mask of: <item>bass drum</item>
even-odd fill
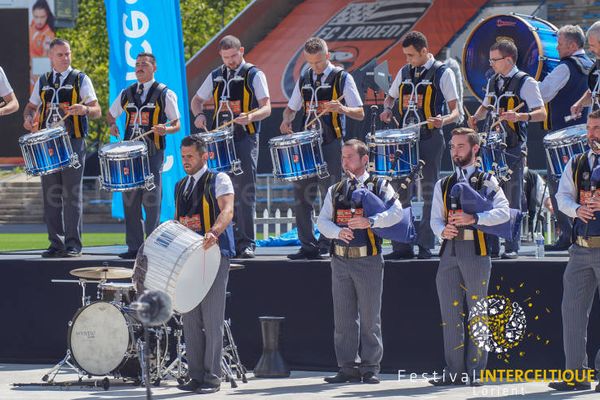
[[[549,22],[534,16],[523,15],[512,13],[491,16],[481,21],[472,31],[465,43],[462,59],[463,74],[467,85],[473,94],[481,101],[485,95],[488,80],[494,73],[489,63],[489,49],[496,42],[503,39],[507,39],[514,42],[518,50],[517,67],[539,81],[555,68],[560,60],[557,48],[557,28]]]

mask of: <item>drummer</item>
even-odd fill
[[[519,70],[516,65],[518,55],[516,45],[510,40],[501,40],[491,45],[489,62],[495,73],[488,82],[487,93],[482,104],[477,110],[475,114],[469,118],[468,124],[472,129],[477,130],[477,121],[485,118],[488,112],[487,106],[494,105],[494,100],[490,95],[500,96],[507,92],[515,93],[511,98],[503,97],[499,105],[500,117],[504,122],[498,128],[506,132],[506,159],[508,168],[512,170],[512,174],[509,180],[503,183],[503,189],[511,208],[520,209],[523,190],[523,159],[527,152],[527,127],[529,122],[540,122],[545,120],[547,115],[537,82],[525,72]],[[505,259],[518,259],[519,244],[518,240],[514,242],[505,241],[505,251],[501,256]],[[492,256],[497,256],[499,252],[499,237],[492,237],[490,243]],[[523,102],[525,103],[520,112],[510,111]]]
[[[589,73],[587,83],[588,81],[588,88],[584,94],[573,104],[570,111],[572,116],[582,116],[584,107],[591,106],[592,111],[600,108],[600,92],[596,86],[600,72],[600,21],[596,21],[588,30],[586,35],[588,40],[589,49],[595,56],[596,60]],[[596,99],[592,99],[592,91],[596,91]]]
[[[236,243],[237,256],[241,258],[255,258],[255,245],[254,222],[256,207],[256,175],[259,146],[259,135],[261,128],[261,121],[271,115],[271,107],[266,77],[260,69],[244,60],[244,48],[238,38],[229,34],[219,41],[218,51],[224,63],[209,74],[192,99],[191,108],[194,118],[194,125],[199,129],[216,129],[218,125],[231,118],[227,105],[220,101],[227,84],[230,91],[227,98],[234,116],[234,144],[236,155],[240,161],[242,174],[230,174],[237,195],[234,216],[234,228]],[[211,100],[215,102],[215,110],[209,125],[204,110],[204,105]],[[217,122],[217,111],[221,106],[221,113]],[[219,82],[216,78],[222,78],[230,83]],[[242,78],[237,80],[232,78]]]
[[[421,181],[424,204],[422,217],[417,229],[418,258],[423,259],[431,258],[431,251],[434,247],[435,238],[430,227],[430,218],[433,187],[439,176],[442,157],[445,146],[442,127],[458,120],[462,112],[458,106],[463,101],[458,96],[455,78],[451,69],[441,62],[436,60],[429,51],[427,39],[423,33],[417,31],[413,31],[406,34],[402,43],[403,51],[406,57],[407,63],[398,73],[384,101],[384,110],[380,115],[380,119],[386,123],[392,122],[393,113],[392,109],[396,100],[401,97],[402,101],[398,101],[398,109],[402,117],[407,111],[412,89],[410,85],[402,84],[407,80],[411,80],[415,85],[422,81],[430,81],[432,85],[421,85],[418,91],[419,103],[417,107],[420,121],[426,121],[430,122],[420,128],[419,156],[425,163],[422,171],[423,177]],[[393,242],[393,252],[383,257],[387,259],[414,258],[413,245]],[[442,116],[445,101],[451,113]],[[426,96],[425,92],[431,90],[431,96]],[[403,204],[404,208],[410,204]],[[400,184],[396,180],[395,185]]]
[[[327,178],[312,177],[294,182],[294,211],[301,248],[297,253],[288,255],[289,259],[295,260],[306,259],[319,259],[330,250],[330,240],[322,235],[316,240],[313,229],[312,212],[318,188],[322,201],[326,195],[328,187],[341,180],[341,147],[345,132],[345,117],[347,116],[355,120],[363,120],[364,112],[361,99],[353,77],[341,68],[331,64],[327,43],[321,38],[311,37],[304,44],[303,55],[308,66],[295,85],[287,106],[284,111],[280,131],[285,134],[293,133],[292,124],[297,112],[303,109],[303,127],[309,117],[308,113],[313,91],[302,88],[308,84],[314,89],[321,87],[317,92],[318,112],[327,112],[320,118],[322,129],[322,151],[329,173]],[[336,100],[343,95],[343,100]]]
[[[219,391],[222,373],[221,367],[226,289],[231,257],[235,256],[235,241],[231,223],[234,211],[234,190],[230,177],[224,173],[218,173],[208,170],[207,163],[208,155],[205,143],[194,136],[187,136],[181,142],[181,155],[183,166],[187,176],[177,183],[175,189],[176,212],[175,219],[196,232],[204,236],[204,250],[216,245],[220,247],[221,259],[215,280],[202,302],[191,311],[182,315],[190,380],[177,388],[186,391],[201,393],[211,393]]]
[[[155,187],[151,190],[143,188],[123,192],[122,196],[125,216],[127,251],[118,255],[124,259],[135,259],[138,250],[144,241],[144,232],[147,237],[159,225],[162,195],[161,178],[161,170],[164,159],[164,151],[166,144],[165,135],[177,132],[180,128],[178,107],[176,94],[165,85],[155,80],[154,75],[157,69],[156,57],[152,54],[143,52],[138,54],[136,58],[135,71],[137,82],[122,90],[112,104],[106,118],[110,126],[111,135],[119,138],[119,130],[115,120],[124,112],[126,116],[124,140],[132,140],[138,135],[153,129],[153,133],[144,137],[148,152],[150,171],[153,175]],[[144,223],[142,213],[142,205],[144,209],[146,218]]]
[[[552,131],[582,123],[574,118],[569,121],[565,121],[565,117],[570,115],[570,106],[587,91],[587,78],[593,63],[584,52],[585,36],[583,31],[579,26],[567,25],[560,28],[558,32],[558,41],[557,48],[561,61],[539,84],[540,93],[547,106],[548,115],[543,125],[545,130]],[[558,179],[553,178],[550,164],[548,164],[548,183],[552,205],[560,230],[560,234],[555,244],[545,246],[547,251],[556,251],[567,250],[571,243],[572,220],[558,209],[555,197],[558,187]]]
[[[19,107],[18,101],[2,67],[0,67],[0,116],[8,115],[13,113],[17,111]]]
[[[88,119],[100,118],[101,111],[91,79],[84,73],[71,67],[71,49],[68,41],[57,38],[49,44],[49,57],[53,70],[40,76],[36,82],[23,114],[24,121],[23,126],[29,131],[51,128],[50,122],[69,114],[63,121],[65,130],[69,133],[71,146],[81,165],[78,169],[69,167],[57,172],[41,176],[44,205],[44,221],[46,222],[50,244],[49,248],[41,254],[43,258],[68,257],[77,257],[81,255],[82,244],[81,240],[82,224],[82,184],[86,153],[85,138],[88,132]],[[54,105],[58,105],[58,111],[54,111]],[[36,117],[40,120],[35,122]]]

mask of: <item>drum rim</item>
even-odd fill
[[[547,143],[552,145],[567,142],[578,142],[583,140],[572,140],[575,139],[579,139],[586,138],[587,133],[587,129],[585,124],[580,124],[560,129],[547,134],[543,138],[544,145]],[[578,126],[583,126],[583,135],[582,132],[577,134],[573,133],[560,139],[556,138],[551,138],[551,136],[555,135],[560,133],[567,132]]]
[[[408,142],[412,140],[417,141],[420,132],[414,131],[408,131],[410,128],[394,128],[392,129],[378,130],[375,132],[375,136],[369,135],[370,140],[376,143],[379,141],[385,141],[388,139],[409,139],[404,142]],[[396,134],[404,136],[405,137],[399,137],[389,138],[385,137],[377,136],[378,133],[386,132],[387,131],[391,131],[389,132],[398,131]],[[402,133],[403,130],[407,130],[408,132]]]
[[[279,146],[283,147],[284,145],[291,144],[297,144],[308,143],[312,142],[312,139],[321,137],[319,131],[301,131],[299,132],[294,132],[291,134],[282,134],[272,138],[269,141],[269,145],[273,145],[275,147]],[[311,140],[304,140],[309,139]]]
[[[219,139],[224,138],[225,140],[229,138],[233,138],[233,132],[230,132],[232,131],[225,129],[220,130],[207,132],[201,132],[195,133],[192,135],[203,141],[208,142],[208,139],[212,139],[217,138]]]
[[[104,145],[98,149],[98,156],[104,158],[114,160],[126,159],[130,159],[134,155],[138,155],[142,156],[148,154],[148,148],[145,142],[141,141],[133,140],[128,140],[130,141],[125,141],[109,143]],[[141,146],[141,149],[132,149],[121,152],[117,154],[112,154],[108,152],[113,149],[112,148],[124,144],[127,146],[131,144],[135,146]],[[112,147],[108,149],[105,147]]]
[[[68,132],[62,127],[57,127],[53,128],[49,128],[41,130],[34,132],[27,133],[19,137],[19,144],[27,145],[30,144],[37,144],[49,140],[59,138],[63,136],[68,136]],[[32,140],[27,140],[26,137],[31,137]],[[48,136],[44,136],[45,133]]]

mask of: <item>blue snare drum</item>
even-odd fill
[[[236,175],[242,174],[241,163],[236,154],[233,133],[229,130],[219,130],[207,133],[199,133],[195,135],[203,140],[207,146],[208,158],[208,168],[220,172],[232,173]]]
[[[463,73],[467,85],[471,91],[480,100],[485,96],[487,81],[494,74],[489,62],[489,49],[498,39],[505,38],[512,40],[519,50],[517,64],[518,68],[540,81],[557,66],[560,60],[557,48],[557,28],[550,23],[537,17],[517,14],[513,14],[491,16],[481,21],[472,31],[465,43],[462,59]]]
[[[587,133],[586,124],[571,126],[551,133],[545,136],[543,140],[550,172],[555,179],[560,179],[563,171],[569,161],[573,156],[586,152],[589,148],[587,137]]]
[[[480,147],[478,159],[479,166],[482,171],[495,175],[497,179],[508,178],[509,173],[509,169],[507,164],[503,141],[499,133],[494,131],[487,136]]]
[[[47,175],[64,169],[68,167],[80,168],[80,165],[77,154],[73,152],[69,136],[63,127],[55,127],[24,135],[19,138],[19,143],[24,160],[26,173],[35,176]]]
[[[99,179],[101,188],[110,191],[115,191],[119,192],[139,189],[154,190],[154,176],[150,171],[147,146],[143,141],[123,141],[103,146],[98,152],[100,168],[100,174]]]
[[[323,156],[321,147],[322,137],[318,131],[303,131],[297,133],[286,135],[282,135],[269,140],[269,144],[273,166],[273,173],[276,178],[286,181],[296,181],[316,176],[320,178],[324,178],[329,176],[327,167],[327,163],[323,161]]]
[[[396,178],[409,175],[417,165],[419,160],[418,131],[414,129],[391,129],[376,131],[375,136],[367,135],[367,144],[369,148],[369,170],[374,176]]]

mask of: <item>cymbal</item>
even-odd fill
[[[102,267],[87,267],[70,270],[70,274],[79,278],[94,279],[122,279],[131,278],[133,274],[133,270],[128,268],[116,267],[100,266]]]
[[[241,264],[231,263],[230,262],[230,266],[229,270],[231,271],[244,269],[245,267],[245,266]]]

